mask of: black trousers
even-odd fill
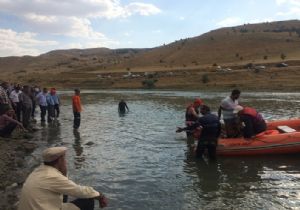
[[[20,123],[21,122],[21,118],[22,106],[20,102],[15,102],[17,103],[13,103],[13,107],[16,114],[17,119]]]
[[[215,159],[216,157],[216,151],[217,143],[217,139],[200,139],[199,138],[196,152],[196,156],[200,158],[202,156],[206,149],[207,149],[209,158],[211,159]]]
[[[35,118],[35,114],[36,104],[35,100],[32,100],[32,107],[31,118],[34,119]]]
[[[94,210],[94,199],[92,198],[86,198],[84,199],[76,199],[70,202],[71,203],[72,203],[82,210]],[[67,195],[63,195],[63,203],[67,203],[68,201],[68,197]]]
[[[0,130],[0,136],[5,137],[11,136],[10,135],[16,127],[17,125],[18,124],[11,122],[13,123],[10,123],[4,127],[4,128]]]
[[[45,118],[47,111],[47,106],[41,106],[40,104],[40,110],[41,122],[45,122]]]
[[[80,126],[81,116],[80,112],[73,112],[74,116],[74,120],[73,127],[74,129],[78,129]]]
[[[47,106],[48,110],[47,121],[50,122],[54,119],[55,116],[54,111],[54,105],[49,105]]]
[[[58,118],[60,113],[60,109],[59,104],[55,104],[54,107],[55,113],[55,117]]]
[[[22,109],[22,122],[24,127],[27,128],[30,126],[30,120],[32,109],[32,107],[27,107],[23,106]]]
[[[92,198],[88,198],[90,199],[77,199],[73,201],[70,202],[74,204],[79,208],[81,209],[79,210],[94,210],[94,199]]]

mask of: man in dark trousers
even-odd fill
[[[94,210],[94,200],[98,200],[100,208],[106,207],[108,203],[107,199],[103,194],[91,187],[79,185],[70,180],[67,176],[67,164],[66,155],[67,147],[51,147],[43,151],[42,157],[44,163],[35,169],[28,177],[23,185],[18,210],[90,210]],[[78,199],[63,203],[63,195],[71,196]]]
[[[208,150],[209,158],[211,159],[215,159],[216,155],[216,149],[221,130],[221,125],[219,121],[219,119],[217,115],[211,113],[209,107],[205,105],[201,105],[200,113],[204,116],[201,117],[193,124],[184,128],[178,128],[176,132],[180,132],[188,130],[192,131],[199,127],[201,127],[201,133],[199,137],[196,152],[196,156],[201,158],[206,148]]]
[[[126,112],[126,108],[128,113],[129,111],[129,109],[125,101],[122,99],[119,103],[118,108],[118,112],[121,114],[125,114]]]
[[[78,129],[80,127],[81,117],[81,113],[82,109],[80,95],[80,91],[79,89],[75,89],[74,92],[74,96],[72,96],[72,103],[74,118],[73,128],[76,129]]]

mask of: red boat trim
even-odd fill
[[[247,151],[249,150],[254,151],[273,148],[279,148],[277,147],[284,148],[289,147],[300,146],[300,142],[295,142],[297,143],[278,144],[274,145],[261,146],[251,147],[246,146],[248,147],[243,147],[229,148],[223,147],[219,149],[216,150],[222,152],[224,151],[225,152],[235,151],[233,152],[240,151]]]

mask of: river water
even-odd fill
[[[74,132],[72,127],[73,119],[71,101],[72,91],[59,92],[62,100],[60,121],[42,127],[36,134],[37,139],[44,143],[44,147],[63,145],[69,148],[67,157],[70,178],[79,183],[92,186],[99,191],[104,192],[109,199],[109,209],[212,209],[300,209],[300,155],[289,156],[255,157],[220,157],[214,162],[194,158],[187,144],[184,133],[175,133],[176,127],[184,125],[185,108],[195,97],[199,97],[216,112],[220,101],[230,93],[222,92],[192,92],[170,91],[82,91],[83,110],[80,131]],[[254,107],[263,114],[266,119],[285,119],[295,117],[300,117],[300,93],[253,93],[249,92],[241,94],[240,103]],[[120,99],[125,99],[130,109],[126,115],[120,116],[117,111],[117,106]],[[41,152],[37,150],[36,155]]]

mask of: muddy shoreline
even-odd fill
[[[31,155],[35,149],[39,147],[39,144],[33,139],[33,134],[29,133],[23,133],[15,132],[11,138],[4,138],[0,137],[0,176],[0,198],[0,209],[7,210],[13,210],[17,209],[17,205],[19,198],[22,185],[30,172],[35,167],[39,164],[39,160],[35,158]]]

